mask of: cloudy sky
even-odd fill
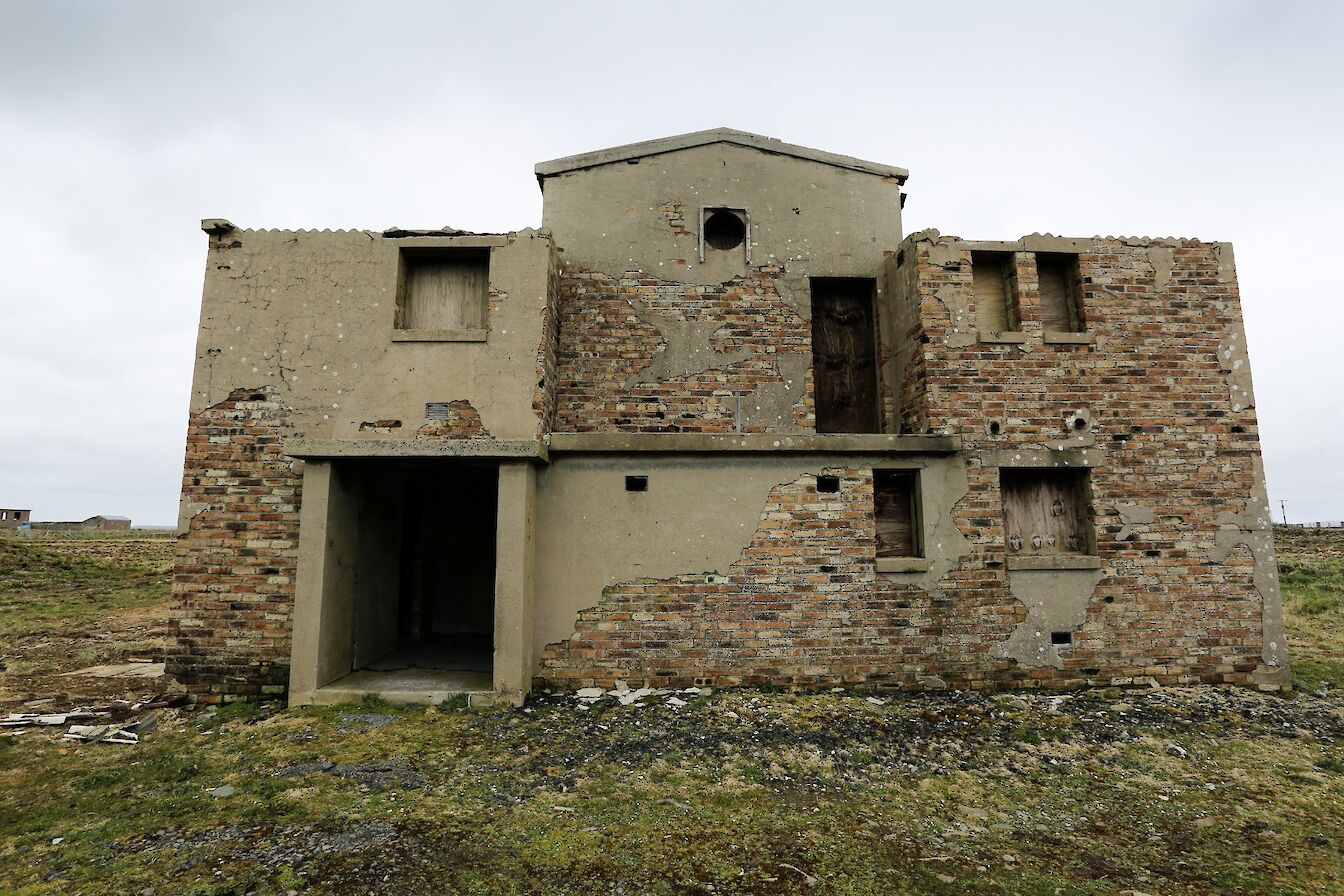
[[[720,125],[909,168],[907,230],[935,227],[973,239],[1008,239],[1028,233],[1196,236],[1235,243],[1271,496],[1294,521],[1344,518],[1344,418],[1340,413],[1344,156],[1344,3],[1154,3],[605,3],[78,2],[2,0],[0,39],[0,506],[32,507],[40,520],[122,513],[148,525],[174,522],[206,244],[199,219],[225,216],[242,227],[459,227],[490,232],[539,224],[541,198],[530,169],[537,160]]]

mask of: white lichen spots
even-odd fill
[[[252,367],[252,372],[255,373],[259,371],[259,369],[256,365]]]
[[[333,403],[331,408],[335,409],[339,408],[339,404],[337,403]]]

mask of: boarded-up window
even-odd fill
[[[1091,554],[1093,540],[1088,511],[1088,475],[1086,469],[1070,468],[1000,469],[1000,480],[1009,555]]]
[[[1042,325],[1046,332],[1081,332],[1083,328],[1079,294],[1079,280],[1077,256],[1068,254],[1040,253],[1036,255]]]
[[[816,429],[818,433],[875,433],[880,431],[874,298],[876,281],[868,278],[811,278],[813,368]]]
[[[976,321],[976,327],[983,334],[1016,331],[1019,325],[1015,299],[1013,254],[1004,252],[973,251],[971,255]]]
[[[469,330],[485,328],[489,283],[489,248],[402,248],[402,280],[398,304],[398,328],[414,330]]]
[[[917,473],[913,471],[883,470],[874,470],[874,496],[876,523],[877,557],[922,557],[919,531]]]

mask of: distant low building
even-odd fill
[[[31,519],[31,510],[27,509],[6,509],[0,508],[0,529],[16,529],[25,524]]]
[[[36,531],[52,531],[56,530],[73,531],[114,531],[131,530],[132,521],[129,517],[114,515],[96,515],[81,521],[44,521],[27,523],[25,518],[26,525]]]

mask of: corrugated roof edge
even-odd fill
[[[547,177],[573,171],[596,167],[716,143],[726,143],[753,148],[770,153],[788,156],[883,177],[892,177],[902,185],[909,176],[906,169],[787,143],[777,139],[727,128],[718,128],[618,146],[538,163],[534,168],[539,184]]]

